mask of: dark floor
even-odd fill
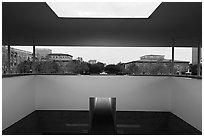
[[[89,121],[89,111],[80,111],[58,110],[37,110],[32,113],[11,126],[4,130],[2,134],[9,135],[85,135],[89,134],[89,129],[88,125]],[[201,135],[202,133],[187,123],[170,112],[154,112],[146,111],[148,112],[142,111],[116,111],[116,125],[117,129],[116,134],[121,135]]]

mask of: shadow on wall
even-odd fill
[[[35,110],[35,76],[25,76],[21,77],[5,78],[2,81],[2,128],[4,129],[29,114]]]
[[[194,126],[201,131],[202,131],[202,80],[191,79],[175,78],[174,78],[172,82],[172,103],[171,112],[173,113],[185,121],[189,123]]]

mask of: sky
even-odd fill
[[[118,62],[124,63],[132,61],[139,60],[141,56],[146,55],[151,55],[149,54],[156,55],[165,55],[165,59],[171,59],[171,48],[169,47],[120,47],[66,47],[42,46],[36,46],[36,48],[47,48],[52,50],[52,53],[61,53],[68,54],[73,56],[73,59],[76,59],[78,57],[82,57],[84,61],[95,60],[108,64],[115,64],[120,63]],[[179,60],[192,62],[192,48],[176,48],[174,49],[175,53],[175,60]],[[32,47],[26,46],[15,46],[15,48],[16,48],[32,52]]]

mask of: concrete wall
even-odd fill
[[[2,81],[2,128],[3,130],[16,122],[29,114],[35,110],[35,92],[34,77],[36,76],[24,76],[22,77],[3,78]]]
[[[36,88],[36,109],[59,110],[89,110],[89,96],[102,97],[116,97],[116,109],[120,111],[124,111],[129,110],[134,111],[138,111],[142,110],[147,111],[169,111],[170,109],[171,90],[168,82],[170,79],[165,77],[137,76],[55,76],[48,75],[50,76],[40,75],[42,76],[36,76],[37,87]]]
[[[195,127],[199,130],[202,131],[202,80],[191,79],[183,78],[173,78],[172,83],[171,81],[172,89],[172,103],[171,112],[173,113],[182,119]]]

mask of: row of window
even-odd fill
[[[70,57],[64,56],[51,56],[51,58],[68,58]]]

